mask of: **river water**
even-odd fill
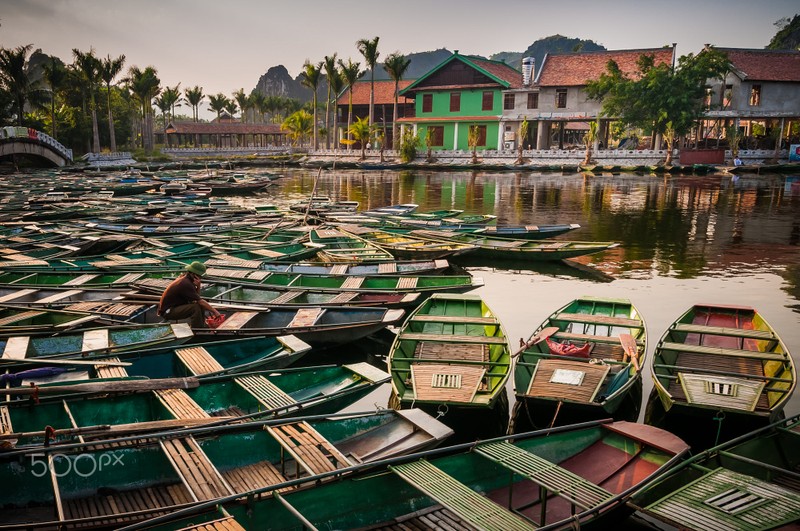
[[[620,242],[620,247],[576,260],[588,267],[584,271],[564,266],[531,266],[523,264],[467,268],[472,274],[483,278],[485,285],[474,292],[481,295],[502,321],[513,344],[517,338],[527,338],[548,315],[571,300],[584,295],[630,299],[645,318],[649,340],[648,359],[652,359],[654,346],[670,324],[693,304],[705,303],[752,306],[773,326],[793,354],[796,365],[800,356],[800,177],[776,175],[707,176],[597,175],[514,172],[473,172],[321,170],[314,194],[341,200],[357,200],[362,210],[397,203],[417,203],[420,211],[460,208],[468,214],[495,214],[499,224],[527,225],[577,223],[582,226],[558,239]],[[286,203],[309,197],[313,189],[318,170],[286,169],[284,176],[264,193],[243,200],[247,204]],[[385,406],[389,386],[368,397],[367,403]],[[785,409],[787,415],[800,413],[800,394],[796,393]],[[648,370],[644,371],[644,399],[653,387]]]

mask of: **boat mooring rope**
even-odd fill
[[[719,410],[713,420],[718,422],[718,427],[716,436],[714,446],[718,446],[721,432],[722,424],[725,418],[725,414],[723,411]]]

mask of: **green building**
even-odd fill
[[[471,56],[460,55],[456,50],[453,55],[400,91],[400,95],[415,100],[415,115],[397,120],[404,127],[412,127],[424,141],[430,134],[433,150],[469,150],[468,137],[470,127],[478,126],[478,150],[503,148],[503,132],[500,128],[500,121],[505,104],[503,90],[522,87],[522,73],[504,63]]]

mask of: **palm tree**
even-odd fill
[[[364,72],[360,71],[360,63],[354,63],[349,57],[347,63],[345,63],[341,60],[339,60],[339,64],[343,81],[347,84],[349,93],[348,116],[347,127],[348,135],[352,121],[353,95],[354,85]],[[350,144],[348,144],[348,151],[350,148]]]
[[[408,68],[411,60],[399,52],[395,52],[387,57],[384,63],[384,69],[389,75],[394,82],[394,95],[393,118],[392,130],[393,148],[396,151],[399,147],[399,137],[397,129],[398,111],[399,83]]]
[[[187,102],[189,103],[193,110],[193,118],[196,123],[198,120],[198,110],[199,106],[202,102],[205,97],[202,87],[198,86],[194,86],[193,88],[188,88],[184,90],[184,96]]]
[[[175,107],[179,105],[181,94],[179,89],[180,83],[174,87],[169,87],[165,88],[160,97],[156,101],[156,105],[162,110],[162,114],[164,118],[164,133],[168,145],[170,145],[169,138],[167,135],[167,127],[170,121],[174,121],[175,113]]]
[[[244,92],[243,88],[241,88],[232,94],[233,100],[238,106],[241,111],[241,121],[246,124],[247,120],[246,113],[248,108],[250,108],[250,100],[248,96]]]
[[[68,73],[61,60],[55,57],[51,57],[49,62],[43,66],[44,78],[50,87],[51,121],[51,136],[57,139],[57,123],[55,106],[56,102],[56,95],[59,88],[63,86],[66,80]]]
[[[109,55],[101,61],[100,75],[107,88],[107,99],[110,141],[110,148],[111,152],[117,152],[114,123],[111,101],[111,85],[114,79],[121,71],[124,65],[126,59],[125,55],[121,55],[114,59]]]
[[[142,70],[136,66],[129,68],[129,85],[130,89],[141,106],[142,116],[142,146],[145,151],[153,151],[153,145],[152,100],[161,92],[160,80],[154,67],[149,66]]]
[[[330,149],[330,120],[329,122],[330,112],[331,94],[332,90],[331,83],[331,79],[337,76],[336,65],[337,53],[335,53],[331,56],[325,56],[323,61],[324,69],[327,80],[327,94],[325,110],[326,114],[325,116],[326,142],[326,149]]]
[[[96,87],[101,80],[101,71],[102,63],[95,55],[94,49],[90,48],[89,52],[83,52],[77,49],[72,49],[75,60],[75,67],[80,74],[87,88],[89,95],[90,110],[92,121],[92,130],[93,144],[92,151],[96,153],[100,152],[99,130],[97,118],[95,93]]]
[[[217,116],[217,120],[219,121],[221,117],[221,112],[226,108],[228,101],[227,97],[223,93],[219,93],[215,95],[209,95],[209,110],[216,112]]]
[[[313,149],[318,150],[317,119],[317,90],[320,78],[323,63],[312,64],[309,60],[306,60],[303,66],[304,69],[301,73],[301,84],[311,89],[312,90],[313,120],[314,125],[313,130]]]
[[[285,121],[281,124],[281,128],[289,132],[289,137],[293,140],[293,144],[295,144],[299,141],[300,143],[310,134],[314,128],[313,116],[305,110],[300,110],[288,116]]]
[[[356,44],[358,50],[365,59],[366,64],[370,70],[370,83],[369,116],[369,124],[371,128],[374,123],[374,72],[375,66],[379,57],[378,46],[379,37],[377,36],[372,39],[373,40],[363,39],[358,40]]]
[[[30,74],[27,56],[33,45],[26,45],[11,49],[0,48],[0,87],[6,90],[13,99],[17,117],[17,125],[23,126],[24,110],[25,104],[29,102],[36,104],[44,100],[44,94]]]
[[[254,89],[251,93],[249,98],[251,101],[251,105],[256,113],[260,114],[262,123],[266,121],[265,115],[268,109],[267,104],[267,96],[262,92]]]
[[[366,145],[370,140],[372,129],[367,118],[357,118],[356,122],[351,125],[349,129],[349,132],[353,140],[360,142],[361,150],[361,160],[365,159],[365,153]]]
[[[334,146],[337,150],[339,147],[339,134],[338,130],[339,124],[338,117],[339,119],[338,106],[336,103],[339,95],[342,91],[344,87],[344,80],[341,73],[338,70],[334,69],[333,73],[329,76],[328,80],[331,91],[334,95],[333,101],[334,103],[334,113],[333,134]]]

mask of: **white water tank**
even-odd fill
[[[523,86],[529,86],[531,83],[533,78],[535,62],[535,58],[531,57],[526,57],[522,59]]]

